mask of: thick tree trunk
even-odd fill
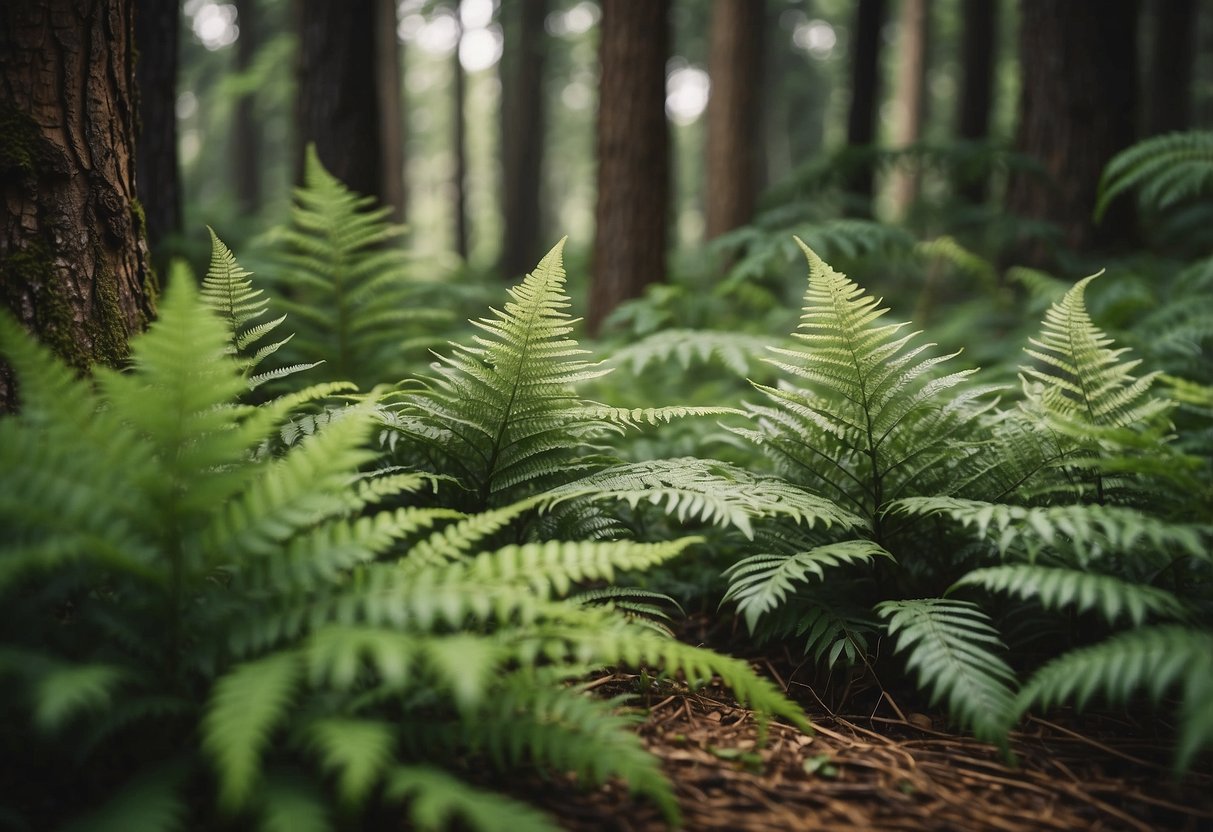
[[[0,6],[0,304],[71,365],[83,371],[92,363],[120,364],[127,355],[127,340],[152,318],[155,284],[148,260],[144,223],[135,192],[135,85],[133,59],[134,14],[132,0],[8,0]],[[0,411],[12,408],[17,400],[8,371],[0,366]]]
[[[1154,22],[1151,62],[1148,81],[1150,91],[1146,103],[1146,132],[1150,135],[1185,130],[1190,128],[1194,48],[1197,30],[1196,6],[1194,0],[1153,0]]]
[[[182,225],[181,193],[178,160],[176,107],[180,5],[174,2],[150,3],[138,3],[135,11],[136,85],[139,103],[136,148],[136,180],[138,196],[146,218],[147,243],[151,251],[153,266],[159,274],[165,272],[172,251],[165,251],[165,242],[180,234]]]
[[[1131,200],[1121,200],[1114,204],[1099,226],[1093,226],[1091,219],[1100,174],[1111,157],[1134,141],[1137,78],[1136,43],[1137,0],[1105,0],[1099,3],[1021,0],[1020,51],[1022,78],[1017,149],[1042,163],[1047,179],[1025,174],[1013,181],[1007,207],[1024,217],[1060,224],[1066,246],[1082,249],[1094,245],[1123,244],[1132,242],[1134,221]],[[1035,245],[1020,253],[1024,260],[1034,263],[1046,263],[1046,253]]]
[[[959,138],[973,142],[982,142],[988,139],[993,93],[993,71],[995,62],[997,23],[999,8],[998,0],[963,0],[963,31],[961,41],[961,88],[957,100],[956,133]],[[983,202],[986,196],[987,184],[983,170],[980,174],[972,172],[959,183],[957,191],[970,202]]]
[[[762,72],[765,0],[715,0],[710,35],[709,68],[711,95],[707,111],[706,168],[706,236],[710,239],[747,223],[752,219],[759,183]]]
[[[339,3],[328,0],[297,0],[296,14],[299,38],[298,85],[296,103],[297,140],[295,181],[302,181],[305,145],[315,143],[320,160],[330,172],[355,191],[385,200],[378,95],[376,81],[375,36],[376,0],[349,0]]]
[[[851,45],[851,99],[848,113],[847,132],[847,146],[852,147],[868,147],[876,142],[876,120],[880,97],[879,61],[882,29],[886,11],[886,0],[857,0]],[[870,199],[873,194],[874,176],[870,165],[864,165],[849,176],[846,185],[848,191]]]
[[[902,0],[899,34],[899,45],[897,83],[894,100],[895,104],[894,146],[903,148],[917,143],[921,138],[926,99],[925,95],[927,44],[929,33],[929,9],[927,0]],[[904,217],[919,196],[921,180],[917,162],[909,161],[902,163],[894,173],[891,184],[891,198],[894,217]]]
[[[384,204],[391,209],[390,219],[395,222],[404,222],[407,211],[407,186],[405,174],[405,114],[401,76],[401,52],[397,29],[398,20],[396,0],[376,0],[376,62],[382,156],[382,195]]]
[[[260,210],[262,201],[261,155],[260,150],[261,133],[255,111],[255,94],[250,91],[240,96],[235,105],[232,127],[232,151],[234,184],[239,208],[242,214],[250,216]],[[235,44],[235,68],[237,72],[246,72],[251,68],[260,44],[260,30],[257,12],[257,0],[236,0],[239,36]]]
[[[462,40],[462,23],[458,22],[458,34],[451,65],[453,94],[452,133],[451,138],[454,160],[453,178],[455,241],[457,255],[466,262],[470,252],[470,237],[468,223],[466,127],[466,75],[460,59],[460,48]],[[460,21],[460,0],[454,0],[454,12],[456,20]]]
[[[543,89],[543,65],[547,48],[544,29],[549,0],[522,0],[511,5],[503,6],[504,52],[500,67],[502,78],[502,144],[504,236],[499,270],[508,279],[513,280],[532,268],[541,255],[540,187],[545,128],[545,111]]]
[[[622,301],[639,296],[648,284],[664,279],[670,180],[669,132],[665,112],[665,65],[670,47],[669,0],[603,0],[600,29],[600,93],[597,129],[597,177],[596,226],[588,316],[590,333],[596,333],[604,318]]]

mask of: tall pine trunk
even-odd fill
[[[130,0],[8,0],[0,5],[0,209],[0,304],[68,363],[82,371],[94,363],[120,365],[128,354],[127,341],[153,317],[154,279],[149,265],[143,218],[136,199],[135,140],[134,3]],[[6,368],[0,367],[0,411],[13,409],[19,395]]]
[[[960,93],[957,99],[956,133],[959,138],[971,142],[983,142],[988,139],[992,104],[999,4],[996,0],[962,0],[963,30],[961,38],[961,64]],[[957,190],[969,202],[983,202],[987,193],[986,168],[983,164],[980,170],[962,171]]]
[[[1097,227],[1091,221],[1101,171],[1114,154],[1133,143],[1137,100],[1136,45],[1137,0],[1104,0],[1098,3],[1021,0],[1019,43],[1022,79],[1016,149],[1040,162],[1046,177],[1024,174],[1015,178],[1008,197],[1009,209],[1026,218],[1054,222],[1062,228],[1064,244],[1073,248],[1131,244],[1134,237],[1134,217],[1131,200],[1118,200]],[[1048,264],[1048,253],[1040,244],[1029,244],[1019,254],[1027,263]]]
[[[752,219],[758,191],[761,138],[761,101],[765,2],[761,0],[715,0],[710,35],[709,68],[711,95],[707,110],[706,167],[706,236],[711,239],[747,223]]]
[[[460,57],[460,49],[463,36],[460,0],[455,0],[453,5],[458,33],[451,62],[453,96],[452,129],[451,142],[454,158],[453,175],[455,243],[457,253],[462,260],[467,261],[470,249],[469,217],[467,179],[468,167],[466,143],[466,92],[467,78]]]
[[[379,109],[376,79],[375,39],[376,0],[349,0],[339,3],[328,0],[297,0],[296,14],[299,38],[298,86],[296,101],[297,136],[295,181],[302,181],[305,145],[314,142],[320,159],[327,169],[353,190],[385,200]]]
[[[540,184],[545,131],[545,102],[543,92],[543,71],[546,48],[544,26],[549,0],[520,0],[502,7],[504,51],[500,67],[502,78],[502,140],[504,236],[501,251],[500,270],[507,279],[513,279],[525,273],[541,256]]]
[[[597,175],[596,228],[587,326],[596,333],[605,317],[623,301],[640,295],[648,284],[664,279],[670,182],[669,132],[665,112],[665,66],[670,47],[669,0],[603,0],[600,30],[600,85],[597,131]]]
[[[1196,6],[1194,0],[1154,0],[1152,7],[1154,23],[1148,79],[1149,95],[1146,102],[1146,132],[1150,135],[1189,129],[1191,123],[1191,108],[1194,48],[1197,30]]]
[[[136,86],[139,103],[138,110],[136,148],[136,176],[137,192],[146,220],[147,243],[151,251],[153,265],[157,272],[164,273],[172,252],[166,250],[165,245],[182,231],[182,212],[177,139],[176,105],[180,7],[177,3],[146,3],[138,3],[135,10]]]
[[[848,112],[847,131],[847,146],[853,148],[866,148],[876,142],[876,122],[880,99],[880,85],[879,62],[882,30],[886,12],[886,0],[857,0],[851,44],[851,98]],[[867,200],[868,206],[863,213],[871,213],[870,201],[874,191],[874,178],[871,164],[861,164],[848,175],[846,190]]]
[[[897,86],[894,99],[896,109],[893,142],[895,147],[904,148],[917,143],[921,137],[926,105],[925,86],[926,79],[927,45],[929,33],[929,0],[902,0],[901,16],[899,28]],[[921,177],[917,160],[904,161],[894,172],[891,183],[891,199],[894,216],[903,219],[920,194]]]

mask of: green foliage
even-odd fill
[[[1183,133],[1173,133],[1152,137],[1121,152],[1109,162],[1101,179],[1095,213],[1097,219],[1103,216],[1110,204],[1121,194],[1136,190],[1141,204],[1157,209],[1164,209],[1209,190],[1213,185],[1213,132],[1194,131]]]
[[[314,148],[309,148],[305,161],[303,187],[296,189],[290,224],[277,232],[279,270],[271,276],[277,294],[276,305],[290,314],[296,336],[282,352],[295,362],[324,363],[323,374],[329,380],[352,381],[362,387],[397,380],[405,375],[409,366],[402,361],[410,347],[433,343],[433,323],[449,321],[450,315],[429,301],[426,285],[412,278],[406,257],[396,242],[405,229],[386,223],[387,208],[372,208],[374,197],[358,196],[323,168]]]

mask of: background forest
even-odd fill
[[[201,0],[12,0],[0,8],[0,721],[0,828],[118,830],[939,828],[1198,828],[1213,820],[1213,214],[1213,4],[1191,0]]]

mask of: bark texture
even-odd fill
[[[82,371],[94,363],[118,365],[127,357],[127,340],[152,318],[155,289],[145,238],[144,222],[135,192],[135,85],[133,59],[134,16],[132,0],[10,0],[0,5],[0,304],[71,365]],[[16,401],[10,373],[0,366],[0,410],[11,409]]]
[[[255,111],[256,95],[250,91],[240,96],[235,105],[232,126],[232,150],[234,186],[240,211],[246,215],[253,215],[260,209],[262,201],[261,157],[260,153],[261,133]],[[245,72],[251,68],[261,41],[260,21],[258,17],[257,0],[236,0],[239,36],[234,46],[236,72]]]
[[[960,93],[957,99],[956,134],[961,139],[973,142],[984,142],[988,138],[993,95],[993,73],[996,51],[999,4],[996,0],[963,0],[962,10],[963,28],[961,39],[961,66]],[[982,171],[965,172],[963,181],[959,184],[958,192],[969,201],[976,202],[984,201],[987,189],[984,167]]]
[[[752,219],[760,181],[761,103],[765,0],[715,0],[710,32],[709,63],[711,94],[707,110],[706,169],[706,236],[710,239],[747,223]]]
[[[295,0],[299,40],[298,88],[296,102],[297,143],[295,181],[302,181],[305,146],[314,143],[323,166],[353,190],[385,200],[378,96],[376,82],[375,34],[376,0],[349,0],[339,3],[328,0]]]
[[[545,102],[543,92],[543,67],[547,47],[544,23],[548,10],[548,0],[521,0],[502,8],[504,31],[504,54],[501,62],[502,82],[502,138],[504,235],[500,265],[503,276],[512,281],[532,268],[542,254],[541,243],[540,185],[545,131]]]
[[[136,153],[136,175],[137,191],[146,219],[147,241],[156,271],[163,274],[171,253],[164,248],[166,241],[180,234],[182,227],[181,189],[179,176],[176,107],[180,5],[174,2],[139,2],[135,10],[136,78],[139,102]]]
[[[880,97],[879,61],[882,29],[884,23],[887,5],[886,0],[857,0],[851,45],[851,99],[848,112],[847,133],[847,145],[855,149],[874,145],[876,138],[876,118]],[[873,193],[874,178],[871,165],[863,165],[850,174],[846,186],[849,191],[870,198]]]
[[[589,330],[596,333],[604,318],[622,301],[639,296],[648,284],[664,279],[670,180],[669,132],[665,112],[665,65],[670,47],[669,0],[603,0],[600,30],[600,85],[597,130],[597,177],[596,226],[588,317]]]
[[[400,42],[397,34],[398,14],[395,0],[376,0],[376,21],[375,28],[376,50],[377,90],[379,101],[380,131],[380,143],[382,151],[383,203],[392,210],[388,218],[395,222],[404,222],[407,212],[407,184],[405,174],[405,112],[402,87]]]
[[[1133,142],[1137,104],[1136,43],[1137,0],[1105,0],[1099,3],[1022,0],[1019,35],[1022,81],[1016,149],[1042,163],[1046,177],[1020,175],[1012,184],[1007,206],[1020,216],[1057,223],[1063,231],[1064,244],[1077,249],[1132,243],[1134,220],[1131,200],[1118,200],[1097,227],[1091,221],[1100,173],[1113,155]],[[1027,262],[1045,264],[1046,252],[1032,245],[1020,253]]]
[[[1189,129],[1191,125],[1191,107],[1194,51],[1197,29],[1195,0],[1153,0],[1154,24],[1149,82],[1150,93],[1146,103],[1146,132],[1151,135]]]

